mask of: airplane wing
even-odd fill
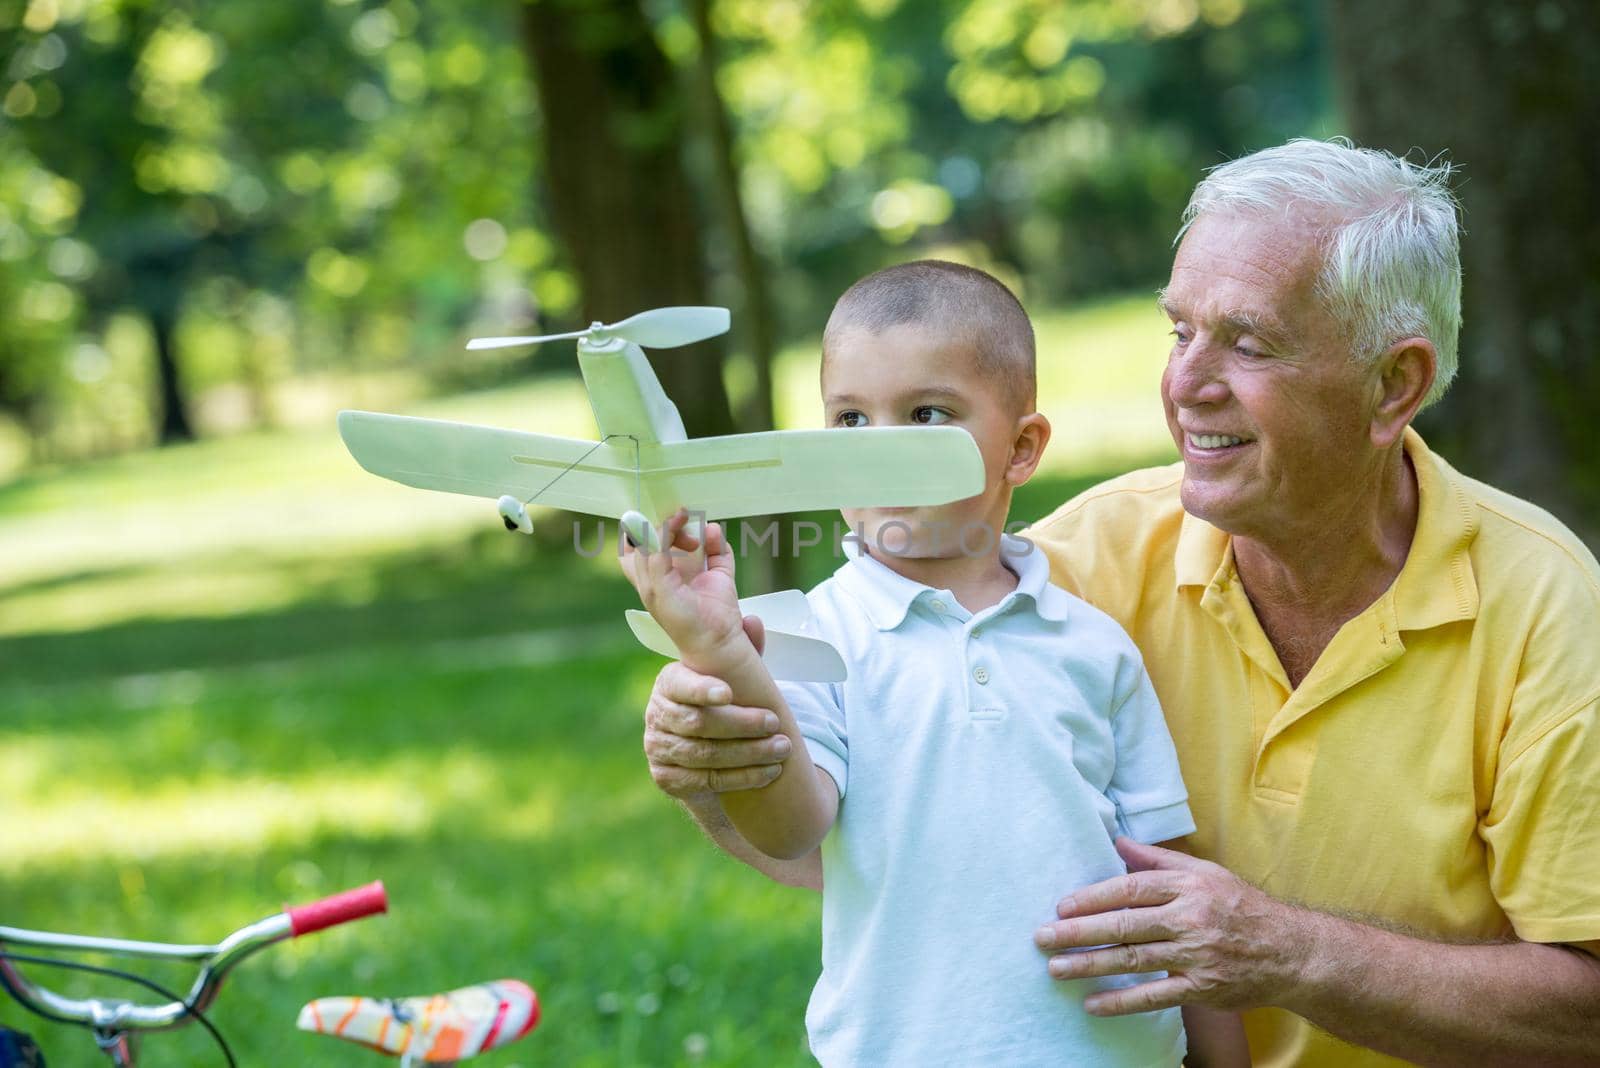
[[[847,668],[837,650],[825,640],[794,632],[805,625],[810,612],[803,594],[795,589],[739,600],[741,614],[760,616],[767,628],[762,658],[773,678],[792,681],[843,682],[847,677]],[[662,655],[677,659],[682,656],[669,636],[647,612],[634,609],[624,612],[631,630],[643,646]]]
[[[984,465],[973,438],[961,428],[931,426],[781,431],[714,437],[647,445],[643,454],[645,515],[655,519],[683,505],[717,519],[797,511],[863,507],[892,507],[940,504],[979,494],[984,486]]]
[[[804,629],[811,617],[810,606],[803,591],[788,589],[739,599],[739,607],[742,615],[758,615],[768,627],[785,631],[800,631]]]
[[[340,411],[338,419],[340,433],[352,455],[367,471],[413,487],[490,498],[507,494],[542,505],[615,518],[635,503],[637,488],[635,445],[631,442],[603,443],[436,420],[358,411]]]

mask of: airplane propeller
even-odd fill
[[[726,308],[705,306],[682,306],[657,309],[640,313],[614,324],[594,323],[586,330],[543,336],[474,338],[467,343],[468,350],[494,349],[557,340],[592,337],[598,339],[620,338],[647,348],[657,349],[677,347],[719,335],[729,330],[730,313]]]

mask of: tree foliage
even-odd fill
[[[102,347],[119,313],[184,319],[182,367],[197,385],[255,381],[332,367],[360,368],[437,355],[472,317],[527,319],[538,301],[563,313],[577,302],[572,276],[559,268],[527,183],[535,163],[524,68],[503,4],[463,4],[424,14],[408,0],[384,3],[170,5],[119,0],[88,0],[76,5],[34,1],[0,6],[10,48],[3,143],[17,177],[3,206],[51,241],[15,225],[3,231],[27,330],[4,332],[19,364],[56,366],[58,374],[31,375],[27,407],[71,396],[70,378],[98,385],[114,361],[89,359],[62,366],[62,346]],[[158,350],[150,337],[127,347]]]
[[[688,0],[516,0],[155,3],[151,0],[0,0],[0,401],[59,453],[122,446],[157,437],[157,417],[145,415],[166,316],[182,388],[205,396],[227,387],[251,397],[256,418],[273,418],[274,385],[294,376],[409,370],[444,385],[482,380],[526,364],[471,363],[458,344],[470,330],[570,325],[602,288],[556,191],[559,167],[586,151],[583,133],[562,132],[586,98],[541,96],[524,28],[565,7],[587,27],[623,16],[648,29],[683,106],[663,151],[681,155],[693,207],[660,224],[698,241],[704,292],[740,312],[750,266],[722,204],[719,154],[732,156],[751,231],[750,252],[772,266],[777,338],[815,334],[832,298],[857,275],[896,259],[935,252],[987,263],[1040,303],[1153,284],[1164,274],[1175,215],[1201,167],[1292,134],[1328,132],[1318,22],[1308,0],[710,0],[707,9],[730,136],[718,144],[695,76],[699,39]],[[631,59],[608,73],[618,87],[641,75]],[[589,182],[608,181],[597,163],[584,163]]]

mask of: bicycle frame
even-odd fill
[[[99,952],[119,956],[185,961],[200,965],[201,970],[183,1000],[145,1006],[122,998],[67,998],[25,977],[11,960],[0,956],[0,985],[23,1006],[40,1015],[81,1025],[92,1031],[97,1043],[118,1068],[136,1068],[139,1032],[174,1028],[190,1021],[213,1004],[224,979],[231,969],[259,950],[284,940],[385,911],[388,903],[380,881],[285,911],[245,926],[213,945],[181,945],[56,933],[0,926],[0,951],[9,946],[76,952]]]

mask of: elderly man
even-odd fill
[[[1454,472],[1409,426],[1453,377],[1459,317],[1458,227],[1445,173],[1339,143],[1298,141],[1218,167],[1193,193],[1163,306],[1174,328],[1161,399],[1182,463],[1120,477],[1072,500],[1028,532],[1052,557],[1055,580],[1114,616],[1139,644],[1169,719],[1198,828],[1187,855],[1119,840],[1131,874],[1067,894],[1056,922],[1036,932],[1042,965],[1059,978],[1164,970],[1166,978],[1091,996],[1089,1010],[1114,1015],[1189,1002],[1242,1010],[1257,1064],[1600,1063],[1600,565],[1573,535],[1542,510]],[[728,706],[719,682],[670,664],[659,677],[645,720],[652,774],[731,853],[786,883],[819,886],[817,858],[782,865],[753,851],[722,821],[715,793],[761,786],[781,773],[782,758],[760,711]]]

